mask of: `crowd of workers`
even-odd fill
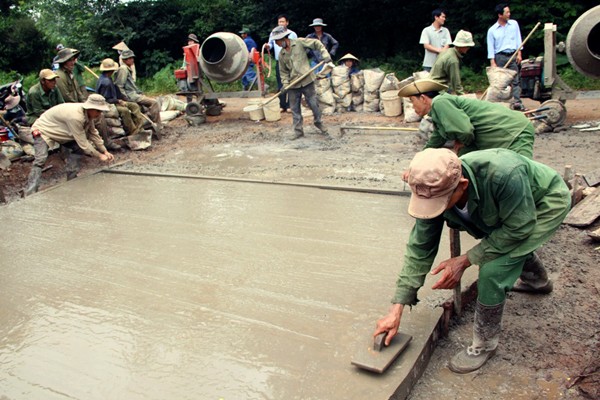
[[[501,322],[507,291],[514,290],[545,294],[552,291],[552,284],[542,262],[535,251],[554,234],[570,208],[569,192],[561,177],[552,169],[533,160],[534,129],[530,121],[521,113],[499,104],[457,96],[462,93],[459,71],[460,60],[474,44],[471,33],[461,30],[454,41],[444,25],[446,16],[442,9],[433,12],[433,23],[423,30],[420,41],[426,49],[422,67],[432,73],[429,78],[414,80],[401,88],[399,96],[409,98],[417,114],[430,117],[433,123],[433,131],[423,151],[416,154],[403,178],[410,186],[412,193],[408,211],[416,220],[407,245],[404,261],[389,314],[378,321],[374,335],[388,331],[387,345],[398,331],[404,306],[417,305],[417,292],[423,285],[427,272],[443,275],[433,289],[449,289],[456,285],[465,269],[473,265],[479,265],[478,294],[474,322],[472,344],[451,359],[449,366],[454,372],[465,373],[479,369],[497,350],[501,328]],[[38,190],[41,173],[50,148],[57,142],[66,155],[68,179],[75,177],[78,170],[78,158],[82,153],[108,162],[114,158],[110,151],[116,148],[107,133],[102,114],[111,104],[115,105],[129,136],[143,130],[146,111],[158,131],[161,125],[158,103],[137,89],[133,51],[120,45],[120,65],[111,59],[102,60],[96,94],[88,94],[82,81],[77,49],[59,48],[54,62],[57,70],[45,69],[39,73],[39,81],[28,92],[26,122],[30,127],[36,156],[25,190],[26,196]],[[317,101],[314,67],[332,61],[340,43],[322,29],[327,26],[320,17],[313,20],[314,33],[300,39],[290,28],[287,16],[281,14],[266,46],[274,51],[278,86],[286,89],[280,98],[281,111],[291,109],[293,116],[293,140],[305,135],[300,105],[303,96],[314,116],[314,124],[321,134],[328,136]],[[521,40],[518,23],[510,18],[510,9],[505,3],[496,7],[497,21],[487,33],[488,56],[491,66],[519,67]],[[462,255],[446,260],[431,270],[445,223],[481,239],[480,243]],[[358,59],[349,53],[339,61],[356,73]],[[246,29],[239,31],[249,50],[257,47]],[[513,108],[520,108],[518,81],[514,81]],[[255,77],[249,72],[243,78],[244,89],[250,88]],[[189,34],[189,43],[200,43],[195,35]]]

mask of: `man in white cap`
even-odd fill
[[[511,290],[543,294],[551,292],[553,287],[545,269],[535,250],[550,239],[570,210],[570,194],[561,176],[551,168],[505,149],[496,149],[472,152],[459,158],[449,149],[428,149],[416,154],[409,167],[408,182],[412,191],[408,211],[416,220],[407,244],[403,267],[400,273],[389,314],[378,320],[375,335],[388,331],[386,346],[398,331],[404,306],[418,304],[417,291],[423,285],[428,271],[433,275],[441,274],[441,278],[433,285],[432,289],[451,289],[455,287],[465,270],[472,265],[479,265],[478,294],[475,310],[472,344],[452,358],[448,367],[456,373],[467,373],[479,369],[495,352],[499,341],[501,322],[507,291]],[[481,241],[464,254],[444,261],[430,271],[437,253],[442,232],[446,223],[452,228],[465,231]]]
[[[301,99],[303,94],[309,107],[313,113],[315,126],[324,136],[329,137],[326,129],[321,120],[322,115],[318,105],[317,95],[314,82],[316,78],[314,71],[292,87],[288,87],[291,83],[310,71],[309,63],[306,50],[315,50],[319,52],[322,60],[326,63],[331,62],[331,58],[324,46],[319,40],[303,38],[293,39],[288,38],[290,33],[285,27],[278,26],[271,31],[271,36],[282,49],[280,53],[279,65],[282,83],[287,90],[289,97],[290,105],[293,115],[293,128],[294,132],[291,139],[294,140],[304,136],[303,125],[303,119],[301,111]]]
[[[463,56],[475,45],[471,33],[463,30],[459,30],[453,43],[454,47],[447,50],[440,54],[436,60],[431,70],[429,78],[448,86],[447,93],[458,95],[463,95],[464,91],[461,83],[460,68]]]
[[[413,105],[415,112],[422,117],[429,115],[433,123],[433,131],[424,148],[440,148],[446,146],[448,141],[453,141],[454,149],[460,156],[474,150],[482,150],[496,148],[507,148],[529,158],[533,158],[533,147],[535,131],[531,122],[523,113],[511,110],[500,104],[452,95],[445,93],[439,94],[448,87],[431,79],[427,78],[413,81],[400,88],[399,97],[408,97]]]
[[[27,113],[26,111],[27,124],[32,125],[41,115],[41,114],[52,107],[65,102],[60,92],[56,87],[57,83],[58,75],[50,69],[42,69],[39,74],[39,82],[32,86],[29,90],[26,99]]]
[[[327,26],[321,18],[315,18],[312,23],[308,26],[314,28],[314,32],[307,35],[306,38],[315,39],[319,40],[323,44],[330,55],[332,59],[336,54],[339,47],[339,42],[331,35],[323,31],[323,27]],[[321,57],[319,52],[312,50],[310,51],[311,65],[312,67],[321,61]]]
[[[158,131],[155,133],[159,136],[162,129],[162,124],[160,116],[160,104],[154,99],[144,95],[142,91],[137,86],[133,79],[131,67],[134,63],[135,53],[131,50],[124,50],[121,55],[124,63],[125,64],[120,66],[115,75],[114,82],[124,96],[126,101],[134,102],[141,106],[148,108],[150,119],[156,124]]]
[[[94,125],[94,120],[101,116],[103,111],[108,111],[108,106],[104,98],[97,94],[91,94],[85,103],[65,103],[54,106],[40,116],[34,123],[31,130],[34,140],[35,157],[24,193],[25,197],[38,191],[42,171],[48,156],[48,150],[57,143],[61,145],[61,149],[66,162],[67,180],[75,178],[80,169],[79,160],[81,155],[93,156],[98,158],[102,161],[109,162],[114,160],[114,156],[105,149],[103,141]]]

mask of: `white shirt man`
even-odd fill
[[[423,29],[419,43],[422,44],[425,50],[425,54],[423,62],[423,70],[430,71],[436,60],[439,53],[449,48],[452,40],[449,30],[443,26],[445,22],[446,18],[445,12],[441,9],[437,9],[432,12],[432,16],[434,20],[431,25]]]

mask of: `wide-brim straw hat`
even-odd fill
[[[427,78],[422,79],[418,79],[408,83],[403,87],[399,90],[398,95],[401,97],[408,97],[418,95],[429,92],[437,92],[448,89],[448,86],[442,84],[434,80]]]
[[[125,43],[124,41],[119,42],[119,43],[112,47],[112,49],[119,51],[129,50],[129,48]]]
[[[19,104],[21,99],[19,95],[13,96],[14,95],[9,95],[5,100],[4,105],[4,109],[6,110],[10,110],[15,107]]]
[[[339,63],[340,62],[348,60],[352,60],[357,62],[361,61],[356,57],[351,54],[352,53],[347,53],[347,54],[343,56],[343,57],[339,59]]]
[[[474,47],[475,45],[472,35],[470,32],[464,30],[460,30],[457,34],[453,43],[452,44],[456,47]]]
[[[277,26],[272,30],[271,35],[270,35],[273,40],[279,40],[285,38],[292,32],[289,30],[285,27],[281,26]]]
[[[115,71],[119,69],[119,65],[113,60],[109,58],[107,58],[102,61],[99,69],[103,72],[108,71]]]
[[[77,49],[69,48],[63,48],[58,52],[57,56],[56,63],[60,64],[64,63],[68,61],[79,54],[79,52]]]
[[[323,22],[323,19],[319,18],[317,18],[313,20],[312,24],[308,25],[311,27],[318,26],[326,26],[328,25]]]
[[[109,111],[109,107],[108,104],[103,96],[99,94],[91,94],[83,105],[84,110],[85,109],[92,109],[102,111]]]

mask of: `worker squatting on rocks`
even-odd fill
[[[158,101],[154,99],[144,95],[142,91],[137,86],[133,79],[130,67],[134,63],[135,53],[131,50],[126,50],[121,53],[121,55],[124,65],[120,66],[115,75],[114,82],[124,96],[126,101],[134,102],[141,106],[149,108],[150,119],[157,125],[159,131],[162,130],[162,124],[160,116],[160,105]]]
[[[98,80],[96,87],[96,92],[104,97],[107,103],[115,105],[123,124],[123,126],[128,136],[138,134],[142,128],[145,121],[142,115],[140,106],[134,102],[126,101],[126,97],[122,94],[117,86],[113,82],[112,77],[115,71],[119,69],[119,65],[113,60],[109,58],[103,60],[100,66],[101,75]]]
[[[42,69],[39,74],[39,82],[32,86],[29,90],[26,99],[27,113],[26,111],[27,124],[32,125],[42,114],[42,113],[54,106],[65,102],[60,92],[56,86],[57,84],[58,75],[50,69]]]
[[[460,66],[464,55],[468,52],[471,47],[475,46],[471,33],[463,30],[460,30],[452,44],[454,47],[442,52],[436,60],[430,72],[430,79],[440,82],[448,87],[447,93],[459,95],[464,95],[464,90],[461,82],[460,71]]]
[[[430,115],[433,125],[433,130],[424,148],[437,148],[444,147],[448,141],[454,141],[453,146],[460,156],[474,150],[483,150],[495,148],[505,148],[529,158],[533,158],[533,148],[535,129],[529,120],[523,113],[511,110],[500,104],[446,94],[438,93],[448,87],[430,79],[422,79],[411,82],[399,90],[399,97],[408,97],[413,105],[416,113],[422,117]]]
[[[315,50],[319,52],[322,60],[326,63],[331,62],[331,58],[325,47],[319,40],[302,38],[294,39],[289,38],[290,31],[286,28],[282,26],[278,26],[271,31],[271,36],[282,49],[279,55],[279,65],[282,83],[284,87],[288,87],[293,81],[299,78],[310,70],[309,62],[306,50]],[[321,112],[319,108],[315,86],[315,74],[311,73],[306,77],[292,87],[287,90],[289,97],[290,105],[293,115],[293,127],[294,133],[291,139],[296,139],[304,136],[303,125],[303,118],[301,112],[301,99],[303,94],[314,117],[314,124],[323,135],[329,136],[321,120]]]
[[[459,158],[450,149],[427,149],[415,155],[408,169],[408,182],[412,191],[408,211],[416,220],[407,244],[403,267],[400,273],[389,314],[377,321],[376,335],[387,331],[386,346],[398,331],[404,306],[418,304],[417,291],[423,284],[437,253],[444,224],[466,232],[482,241],[464,254],[444,261],[430,272],[434,275],[441,273],[441,278],[433,285],[432,289],[451,289],[455,287],[465,270],[472,265],[479,265],[477,304],[475,310],[472,344],[451,359],[448,367],[456,373],[467,373],[478,369],[495,353],[499,340],[502,316],[507,292],[511,289],[536,293],[550,293],[552,285],[542,262],[534,251],[553,236],[570,209],[570,193],[561,176],[551,168],[505,149],[494,149],[471,152]]]
[[[65,159],[67,176],[68,180],[75,178],[80,169],[79,160],[81,155],[94,156],[103,161],[109,162],[114,160],[114,156],[105,149],[103,141],[94,125],[94,120],[98,118],[104,110],[108,112],[109,108],[104,98],[98,94],[91,94],[85,103],[65,103],[54,106],[44,113],[34,123],[31,129],[34,140],[35,157],[24,192],[26,196],[38,191],[42,171],[48,156],[49,148],[57,143],[61,145],[61,150]]]

